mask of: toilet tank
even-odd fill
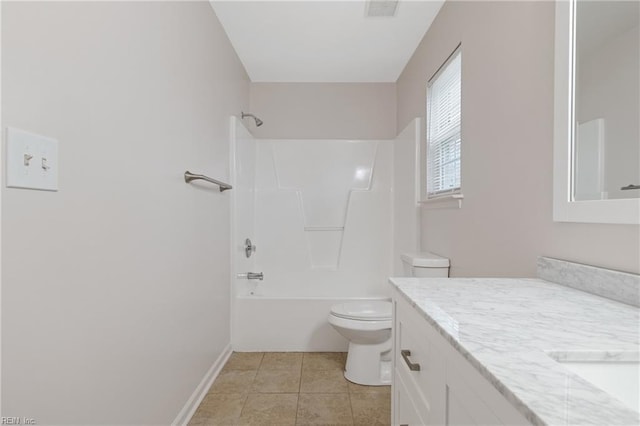
[[[404,275],[408,277],[449,277],[449,259],[437,255],[429,252],[420,252],[416,253],[407,253],[400,255],[403,263]]]

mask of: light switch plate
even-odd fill
[[[6,141],[7,152],[6,159],[6,187],[54,191],[58,191],[58,141],[51,138],[8,127]]]

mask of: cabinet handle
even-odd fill
[[[409,350],[401,350],[401,354],[404,360],[411,371],[420,371],[420,364],[418,363],[413,363],[409,360],[409,356],[411,356],[411,351]]]

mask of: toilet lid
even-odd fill
[[[367,320],[388,320],[392,318],[392,304],[388,301],[360,301],[356,302],[351,302],[334,305],[331,309],[331,313],[335,316],[348,319]]]

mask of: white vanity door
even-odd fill
[[[401,378],[397,377],[394,386],[394,395],[393,399],[394,407],[394,419],[393,424],[403,426],[425,425],[427,424],[422,418],[414,401]]]
[[[499,425],[503,423],[492,411],[479,396],[474,393],[466,382],[458,375],[454,373],[448,372],[446,392],[447,392],[446,417],[446,424],[451,426],[456,425]]]
[[[401,380],[416,406],[418,413],[426,425],[442,425],[445,421],[445,357],[438,341],[434,338],[435,330],[428,326],[425,319],[418,314],[405,300],[395,299],[394,343],[394,373],[399,382]]]

